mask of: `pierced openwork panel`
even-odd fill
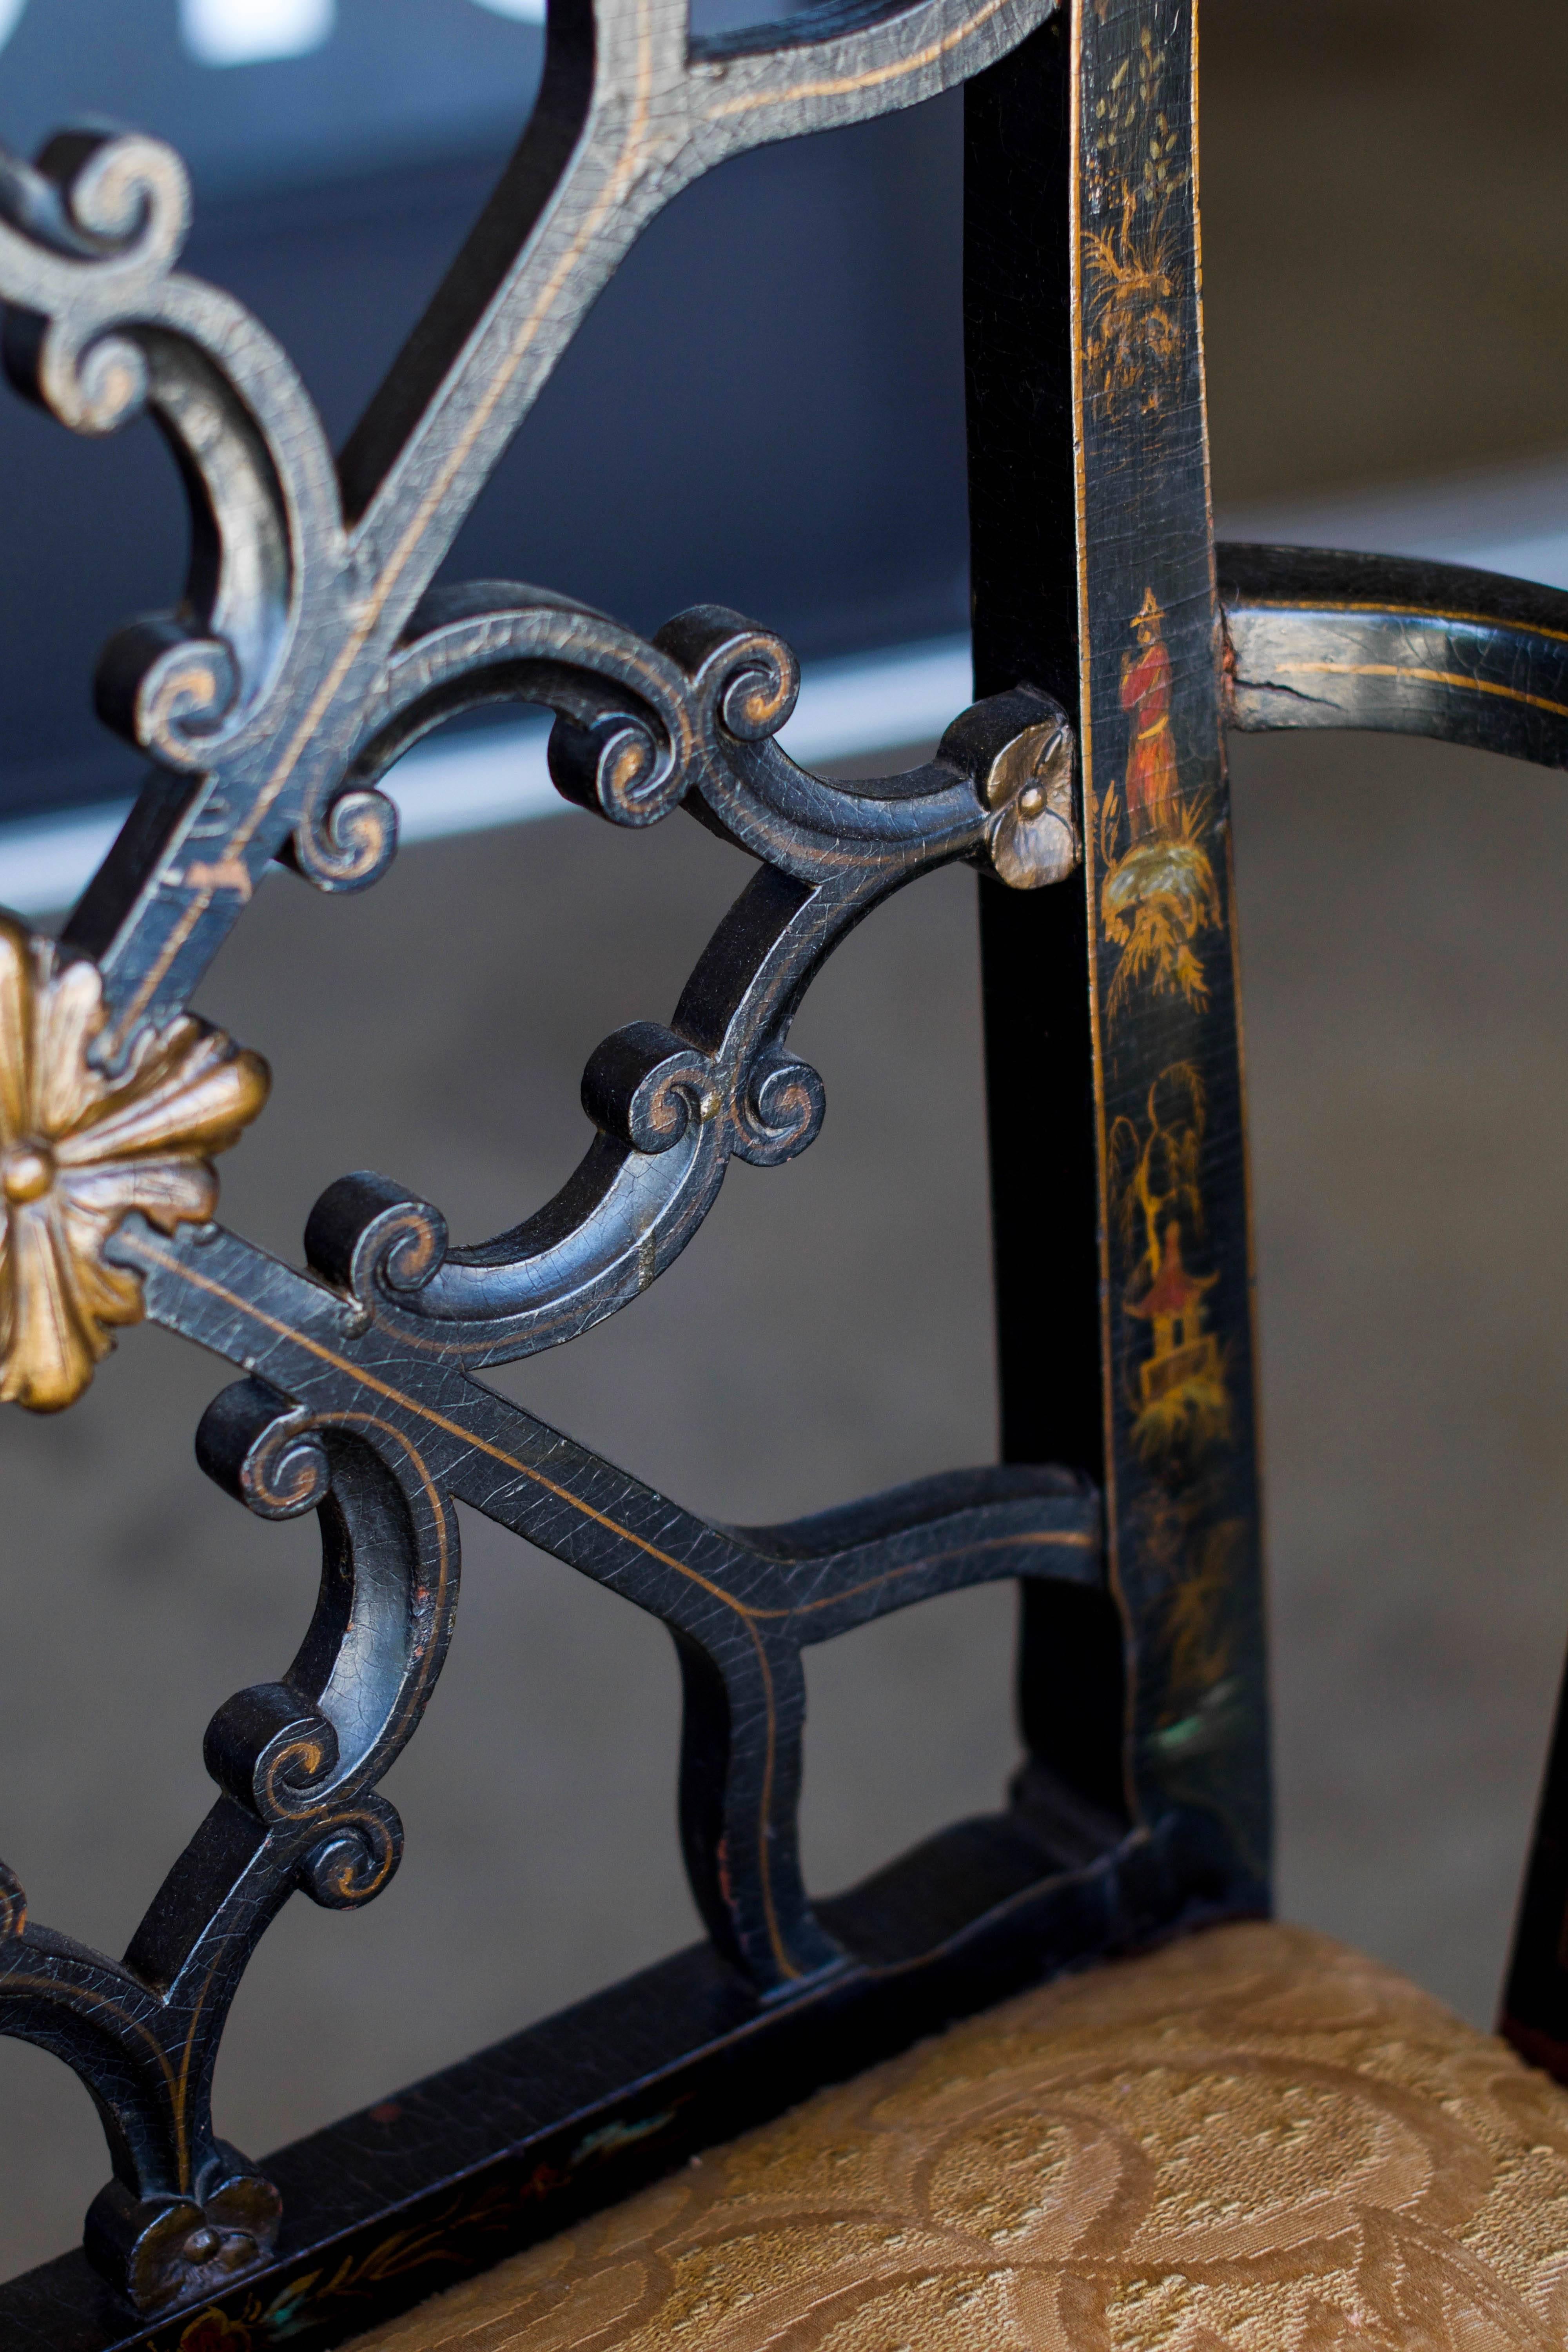
[[[190,196],[178,158],[142,136],[71,130],[0,170],[0,284],[10,378],[75,432],[104,435],[145,410],[174,446],[192,502],[193,561],[181,606],[122,629],[99,665],[98,709],[153,763],[132,816],[55,944],[0,919],[0,1394],[37,1411],[68,1407],[124,1327],[149,1317],[237,1368],[196,1433],[202,1466],[253,1513],[321,1518],[321,1596],[290,1664],[217,1707],[204,1750],[217,1798],[118,1961],[37,1922],[0,1866],[0,2026],[64,2057],[99,2105],[113,2165],[76,2255],[0,2291],[0,2335],[56,2352],[330,2342],[951,2016],[1035,1977],[1201,1918],[1267,1907],[1268,1829],[1247,1213],[1222,724],[1385,724],[1466,735],[1563,763],[1563,703],[1514,689],[1521,657],[1561,668],[1562,614],[1439,580],[1230,550],[1222,613],[1210,535],[1201,358],[1192,0],[952,0],[824,7],[779,28],[696,39],[680,0],[552,0],[542,93],[515,159],[426,316],[338,459],[286,354],[234,300],[179,271]],[[853,785],[807,774],[779,749],[799,673],[781,639],[717,604],[680,614],[649,641],[562,596],[506,582],[431,588],[464,517],[593,300],[646,222],[694,176],[749,147],[910,104],[969,79],[967,286],[977,690],[922,768]],[[733,1157],[775,1167],[812,1143],[824,1087],[788,1043],[796,1007],[834,945],[897,889],[960,859],[982,876],[1005,1458],[782,1528],[723,1528],[695,1517],[498,1394],[481,1376],[629,1307],[694,1237]],[[552,709],[551,773],[568,800],[633,829],[685,809],[756,861],[671,1013],[606,1038],[584,1073],[589,1149],[558,1197],[494,1240],[454,1247],[437,1206],[363,1171],[328,1188],[291,1266],[216,1223],[212,1161],[264,1107],[267,1069],[187,1007],[273,860],[330,893],[374,884],[397,845],[387,770],[448,717],[509,699]],[[331,1909],[372,1900],[397,1867],[402,1830],[377,1783],[415,1731],[440,1671],[458,1602],[460,1500],[663,1620],[684,1674],[680,1834],[710,1944],[262,2165],[218,2137],[209,2095],[225,2016],[257,1940],[296,1891]],[[1025,1592],[1020,1698],[1028,1759],[1003,1813],[959,1826],[834,1904],[808,1900],[797,1854],[805,1648],[939,1591],[1007,1578]]]

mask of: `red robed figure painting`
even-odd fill
[[[1161,629],[1162,613],[1150,589],[1133,624],[1139,645],[1138,654],[1129,656],[1121,678],[1121,698],[1123,708],[1135,715],[1126,775],[1126,797],[1130,828],[1133,840],[1169,829],[1173,822],[1177,783],[1174,754],[1170,734],[1171,664]]]

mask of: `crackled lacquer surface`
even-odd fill
[[[1223,725],[1308,707],[1295,680],[1343,660],[1341,717],[1376,704],[1375,623],[1253,581],[1226,639],[1210,541],[1203,395],[1193,0],[880,0],[704,39],[677,0],[552,0],[539,108],[479,224],[348,445],[336,456],[289,356],[236,300],[180,269],[192,199],[180,160],[154,139],[88,126],[0,163],[0,282],[7,373],[66,428],[97,436],[149,414],[176,449],[194,521],[184,597],[112,637],[94,679],[96,708],[151,763],[136,810],[55,944],[0,923],[0,1391],[37,1408],[67,1405],[124,1325],[151,1318],[236,1370],[196,1433],[203,1469],[262,1518],[320,1517],[321,1593],[291,1658],[216,1706],[203,1748],[216,1799],[118,1959],[39,1921],[0,1864],[0,2025],[70,2063],[104,2119],[111,2165],[79,2256],[0,2291],[0,2323],[23,2352],[329,2343],[426,2291],[439,2264],[472,2268],[867,2059],[1064,1966],[1268,1903],[1268,1820],[1247,1202]],[[489,474],[635,236],[693,177],[745,149],[912,103],[973,80],[966,217],[977,689],[921,767],[852,784],[807,773],[780,750],[799,667],[766,624],[702,603],[647,637],[527,579],[432,585]],[[790,1043],[793,1019],[824,959],[892,894],[959,860],[983,877],[1005,1457],[776,1527],[720,1526],[549,1426],[483,1378],[630,1307],[696,1236],[734,1160],[779,1171],[818,1136],[827,1089]],[[500,700],[548,708],[552,775],[565,798],[632,833],[686,810],[752,863],[669,1016],[629,1021],[586,1064],[584,1158],[552,1199],[472,1244],[395,1175],[356,1170],[327,1188],[289,1264],[219,1224],[209,1162],[262,1107],[266,1071],[190,1009],[211,961],[276,863],[329,894],[374,886],[397,850],[386,772],[447,718]],[[709,1941],[655,1973],[263,2164],[222,2138],[211,2097],[225,2021],[256,1944],[295,1892],[331,1910],[374,1900],[398,1868],[403,1824],[381,1786],[436,1689],[458,1607],[460,1502],[662,1621],[681,1664],[681,1848]],[[955,1826],[847,1896],[812,1900],[798,1839],[806,1648],[941,1591],[1001,1579],[1022,1589],[1024,1767],[1003,1811]],[[1430,730],[1494,704],[1537,756],[1562,714],[1499,674],[1520,642],[1432,614],[1400,711]],[[1038,591],[998,625],[999,550]],[[1564,632],[1533,609],[1526,634],[1543,665]],[[779,1270],[809,1314],[812,1266]]]

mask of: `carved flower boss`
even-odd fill
[[[100,974],[90,961],[63,961],[51,941],[32,937],[16,919],[0,914],[0,1191],[5,1213],[0,1248],[0,1397],[41,1411],[60,1409],[79,1395],[112,1343],[110,1328],[138,1322],[143,1312],[140,1278],[105,1257],[105,1244],[123,1219],[134,1211],[168,1234],[181,1222],[205,1220],[216,1202],[216,1180],[206,1156],[228,1147],[266,1100],[269,1081],[266,1063],[190,1015],[137,1033],[119,1074],[100,1072],[89,1056],[105,1022]]]

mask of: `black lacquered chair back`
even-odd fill
[[[103,434],[146,410],[177,449],[194,514],[192,574],[179,608],[124,628],[100,663],[98,708],[153,763],[134,814],[56,943],[0,923],[0,1181],[6,1196],[0,1391],[35,1410],[68,1407],[122,1328],[147,1317],[226,1360],[236,1372],[196,1433],[202,1466],[252,1512],[321,1518],[321,1595],[291,1664],[218,1706],[205,1747],[216,1799],[118,1961],[32,1919],[17,1881],[0,1869],[0,2023],[72,2065],[105,2121],[112,2177],[90,2204],[84,2249],[0,2290],[0,2339],[57,2352],[190,2344],[196,2323],[262,2344],[329,2345],[960,2013],[1055,1970],[1269,1901],[1269,1819],[1248,1226],[1224,728],[1401,726],[1564,763],[1568,604],[1506,583],[1348,557],[1213,548],[1203,391],[1191,0],[940,0],[821,12],[744,36],[693,39],[679,0],[552,0],[543,92],[515,160],[428,313],[337,460],[289,360],[237,302],[178,271],[189,194],[177,159],[142,137],[69,131],[0,175],[0,283],[12,379],[74,431]],[[742,149],[909,104],[968,79],[966,286],[976,699],[913,772],[849,784],[805,772],[778,746],[799,682],[788,646],[719,604],[680,614],[650,641],[566,598],[504,583],[431,588],[460,524],[581,320],[640,229],[683,184]],[[814,1140],[824,1087],[788,1040],[803,994],[835,944],[894,892],[960,859],[981,876],[1004,1457],[785,1527],[728,1528],[694,1516],[497,1393],[483,1375],[628,1308],[696,1235],[732,1158],[777,1168]],[[273,860],[327,892],[370,887],[397,846],[387,771],[447,717],[509,698],[552,709],[551,772],[567,799],[632,829],[687,810],[756,861],[673,1011],[606,1038],[584,1073],[588,1150],[558,1197],[490,1242],[454,1246],[437,1206],[363,1171],[328,1188],[290,1266],[218,1224],[212,1160],[263,1108],[266,1066],[186,1008]],[[258,2162],[221,2138],[209,2097],[225,2019],[256,1943],[294,1893],[337,1909],[373,1900],[398,1865],[402,1826],[377,1784],[420,1725],[458,1607],[460,1501],[663,1620],[683,1669],[680,1836],[709,1942],[346,2123]],[[807,1897],[797,1850],[805,1648],[935,1594],[1004,1578],[1020,1585],[1023,1766],[1003,1811],[954,1827],[832,1903]],[[1553,1927],[1565,1894],[1548,1812],[1512,1999],[1521,2037],[1568,2039]]]

